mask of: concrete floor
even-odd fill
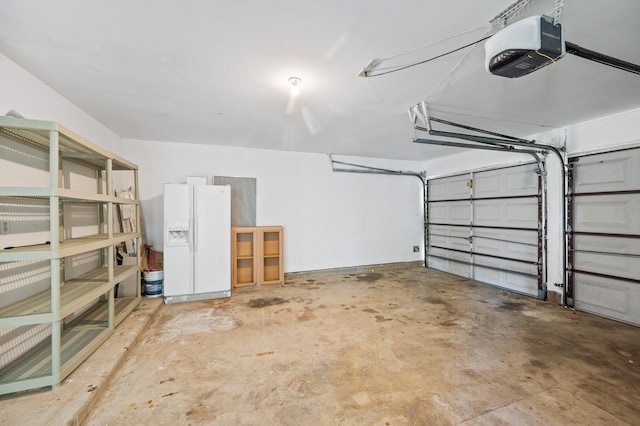
[[[98,401],[85,420],[88,425],[144,424],[297,425],[449,425],[562,425],[573,424],[640,425],[640,329],[521,296],[422,267],[354,274],[296,276],[284,285],[234,291],[231,299],[161,306],[108,386],[102,387]]]

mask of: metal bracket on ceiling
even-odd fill
[[[557,155],[561,162],[564,163],[563,147],[558,147],[553,145],[536,143],[536,140],[529,140],[474,127],[435,117],[429,116],[427,103],[424,101],[419,104],[409,109],[409,114],[414,130],[427,131],[430,135],[454,139],[460,139],[477,143],[480,145],[475,145],[471,144],[463,147],[482,149],[483,145],[491,145],[500,148],[500,150],[516,152],[514,147],[520,147],[520,150],[524,149],[537,150],[544,150],[552,152]],[[481,134],[481,135],[434,130],[431,123],[435,122]],[[447,141],[440,141],[442,145],[446,146]],[[455,144],[450,143],[450,146],[455,146]]]
[[[530,3],[530,0],[518,0],[512,4],[492,19],[491,18],[490,22],[495,28],[501,29],[509,25],[513,20],[516,15]]]
[[[522,10],[526,8],[532,0],[518,0],[512,4],[492,19],[490,21],[494,28],[499,30],[506,27],[515,21]],[[559,24],[561,19],[564,6],[564,0],[555,0],[555,6],[549,11],[543,15],[550,17],[554,25]]]
[[[416,177],[424,183],[426,176],[426,171],[420,172],[387,169],[360,164],[340,161],[333,159],[333,154],[329,153],[328,157],[330,161],[333,172],[355,173],[372,174],[394,175],[399,176],[411,176]],[[352,168],[346,168],[336,167],[336,165],[347,166]]]
[[[413,139],[413,143],[451,147],[458,148],[478,149],[480,150],[497,151],[513,153],[522,153],[527,154],[542,155],[546,154],[546,151],[542,149],[519,149],[509,146],[494,144],[493,146],[470,143],[464,143],[452,141],[437,140],[420,138]]]
[[[465,140],[499,147],[502,150],[514,150],[513,143],[518,142],[529,144],[533,144],[534,141],[527,140],[464,125],[450,121],[430,116],[427,103],[424,101],[408,109],[409,116],[414,130],[425,131],[430,135],[434,136]],[[443,124],[461,128],[478,133],[486,134],[497,137],[491,137],[443,131],[435,130],[432,126],[432,121]],[[476,148],[481,149],[482,145],[468,145],[458,147]],[[442,141],[441,145],[446,146],[455,146],[456,144],[449,142]]]
[[[559,24],[561,19],[562,19],[562,15],[564,6],[564,0],[556,0],[554,8],[547,14],[553,18],[553,24],[554,26]]]
[[[426,100],[408,109],[409,116],[413,127],[417,130],[423,130],[432,131],[431,126],[429,118],[428,109],[426,102]]]

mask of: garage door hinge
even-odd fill
[[[473,179],[470,179],[467,183],[467,185],[469,188],[473,188]]]

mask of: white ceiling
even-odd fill
[[[344,0],[307,1],[301,0],[193,0],[185,1],[155,0],[0,0],[0,51],[124,138],[196,143],[420,160],[452,153],[451,149],[412,144],[414,133],[407,114],[408,108],[426,99],[435,115],[494,131],[521,136],[640,106],[640,77],[569,55],[552,65],[520,79],[508,79],[485,74],[483,43],[432,62],[384,76],[364,78],[355,76],[372,58],[386,58],[427,45],[418,51],[383,62],[377,72],[429,58],[483,37],[491,29],[489,21],[515,0],[422,0],[418,1]],[[634,63],[640,63],[640,25],[640,0],[566,0],[562,21],[567,41]],[[543,13],[553,8],[554,0],[532,0],[517,18]],[[287,79],[291,76],[302,78],[302,93],[296,99],[289,96]]]

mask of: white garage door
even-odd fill
[[[570,158],[571,170],[570,176],[569,223],[571,232],[569,240],[569,276],[567,292],[568,302],[581,310],[640,326],[640,149],[629,149],[612,152]]]
[[[542,237],[543,233],[541,182],[537,163],[509,167],[428,180],[428,223],[427,266],[473,279],[520,293],[544,299],[547,295],[543,275]]]

